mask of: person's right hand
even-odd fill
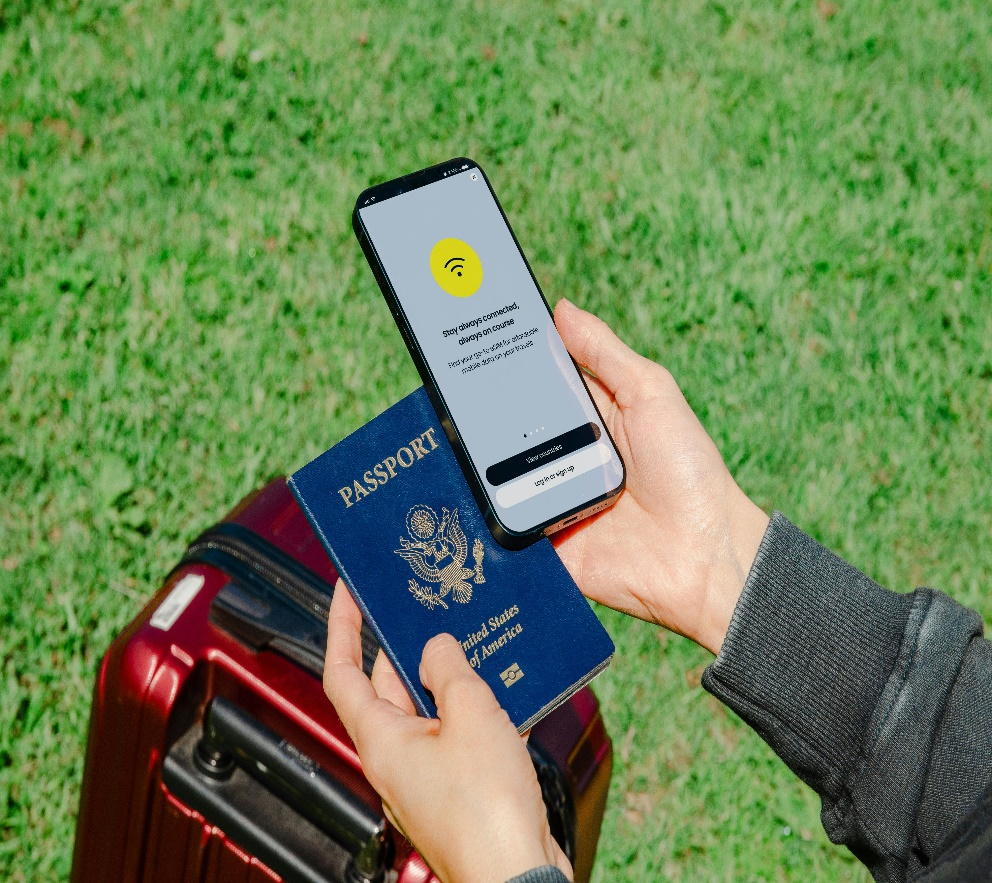
[[[585,595],[612,608],[671,629],[718,653],[748,572],[769,521],[768,516],[747,498],[732,478],[719,453],[667,370],[632,351],[598,318],[561,299],[555,310],[555,324],[571,356],[594,376],[586,380],[627,468],[626,489],[613,507],[551,537],[567,569]]]
[[[539,783],[525,743],[486,682],[471,667],[459,642],[448,633],[433,637],[424,648],[419,677],[437,702],[437,719],[418,717],[403,682],[381,650],[370,679],[361,671],[361,614],[343,581],[338,580],[329,612],[324,686],[361,759],[363,772],[381,797],[387,817],[407,836],[443,883],[502,883],[527,871],[548,865],[556,866],[571,880],[572,866],[552,836]]]

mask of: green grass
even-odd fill
[[[155,589],[188,540],[264,479],[296,468],[413,388],[418,379],[350,231],[352,199],[368,184],[462,153],[487,167],[550,300],[566,294],[606,318],[632,346],[671,368],[743,486],[891,588],[935,585],[992,618],[992,481],[992,6],[979,0],[840,3],[708,2],[557,2],[332,4],[313,2],[128,2],[7,0],[0,10],[0,868],[5,881],[67,879],[91,687],[103,650]],[[597,686],[618,753],[596,880],[867,880],[864,870],[821,832],[817,798],[789,774],[760,740],[697,685],[708,656],[692,644],[604,611],[621,655]]]

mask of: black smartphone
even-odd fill
[[[367,189],[358,198],[353,215],[353,227],[474,495],[496,540],[507,548],[519,548],[613,504],[625,485],[625,468],[579,370],[562,343],[549,308],[484,171],[471,159],[457,158]]]

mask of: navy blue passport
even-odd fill
[[[436,717],[436,707],[419,680],[419,665],[425,643],[437,633],[450,632],[460,641],[471,664],[488,683],[520,732],[529,728],[603,670],[613,657],[614,645],[546,538],[520,551],[507,551],[492,538],[425,392],[421,387],[291,476],[288,483],[422,715]]]

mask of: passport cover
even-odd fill
[[[291,476],[288,483],[423,717],[436,717],[436,707],[419,679],[419,665],[425,643],[436,634],[448,631],[460,641],[470,663],[488,683],[520,732],[525,731],[607,667],[616,648],[546,538],[520,551],[506,550],[493,539],[422,386]]]

